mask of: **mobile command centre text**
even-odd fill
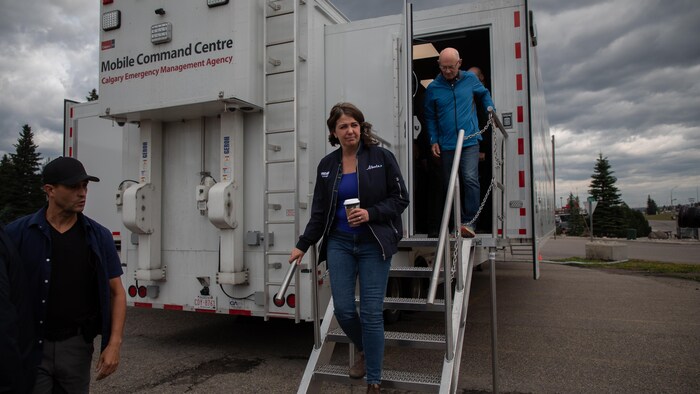
[[[141,53],[134,57],[128,55],[112,60],[101,61],[101,65],[100,72],[106,72],[113,71],[135,66],[136,65],[141,65],[185,57],[192,56],[192,54],[201,54],[215,52],[233,48],[233,39],[219,40],[212,42],[206,42],[189,43],[186,47],[150,54]]]

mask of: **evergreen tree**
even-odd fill
[[[92,89],[88,94],[88,96],[86,96],[86,100],[89,101],[94,101],[98,100],[99,96],[97,93],[96,89]]]
[[[16,153],[10,155],[12,179],[10,181],[10,185],[6,191],[8,201],[11,206],[9,214],[11,220],[15,219],[35,211],[45,204],[45,200],[40,171],[40,162],[41,156],[37,151],[38,147],[33,141],[33,133],[28,125],[24,125],[19,137],[18,143],[14,145],[16,149]]]
[[[619,191],[615,185],[617,178],[612,175],[613,172],[607,158],[600,154],[596,162],[590,185],[589,194],[597,200],[597,207],[593,214],[593,233],[597,236],[602,236],[619,237],[624,235],[625,227],[625,220],[623,211],[620,208],[621,201]]]
[[[11,216],[12,204],[9,198],[9,191],[14,188],[14,182],[12,162],[7,154],[4,154],[0,162],[0,223],[4,224],[14,218]]]
[[[647,205],[646,212],[647,215],[656,215],[658,211],[658,208],[656,202],[648,195]]]
[[[573,236],[579,236],[583,235],[585,228],[585,221],[581,213],[580,208],[580,204],[578,196],[574,197],[573,193],[570,193],[568,200],[569,212],[569,228],[566,233]]]
[[[621,208],[625,217],[625,221],[628,228],[636,230],[636,235],[639,237],[646,237],[651,231],[651,227],[649,224],[648,220],[644,217],[643,213],[638,210],[631,209],[627,204],[623,202]]]

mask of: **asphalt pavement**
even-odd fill
[[[690,280],[618,273],[546,263],[541,264],[541,279],[533,281],[531,263],[513,260],[512,256],[499,254],[497,266],[498,344],[498,382],[501,393],[700,393],[700,283]],[[311,324],[274,320],[265,322],[261,319],[129,308],[121,366],[114,376],[91,385],[91,393],[137,393],[295,393],[313,342],[313,330]],[[492,390],[489,267],[474,273],[458,389],[459,393],[488,393]],[[426,351],[401,348],[386,348],[385,367],[406,366],[419,370],[432,368]],[[564,254],[574,257],[585,251],[586,238],[560,237],[547,242],[542,249],[543,260]],[[436,326],[443,317],[427,313],[406,313],[402,320],[385,328],[394,331]],[[325,385],[327,393],[364,393],[364,386]],[[637,240],[627,243],[631,256],[639,246],[658,248],[659,242]],[[675,248],[686,247],[697,254],[700,243],[673,244]],[[674,260],[674,252],[660,254]]]

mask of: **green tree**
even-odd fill
[[[647,215],[656,215],[658,211],[658,207],[655,201],[648,195],[647,205],[646,212]]]
[[[6,153],[0,161],[0,223],[6,223],[13,219],[11,215],[12,207],[12,203],[9,198],[9,192],[14,186],[14,180],[12,163],[10,158]]]
[[[646,237],[651,232],[651,228],[647,219],[645,218],[643,213],[638,210],[632,209],[625,203],[623,202],[620,208],[622,209],[624,215],[627,228],[636,230],[636,235],[640,237]]]
[[[615,185],[617,178],[613,176],[613,172],[607,158],[600,154],[596,162],[590,185],[589,194],[597,200],[597,207],[593,214],[593,234],[597,236],[604,236],[619,237],[624,235],[625,227],[625,221],[624,212],[620,208],[622,202],[619,191]]]
[[[12,177],[6,186],[2,185],[7,198],[7,203],[11,208],[4,219],[9,221],[33,212],[40,208],[45,202],[45,197],[42,188],[42,184],[40,170],[40,164],[41,156],[37,151],[38,147],[33,140],[33,133],[28,125],[24,125],[20,134],[17,144],[15,144],[16,152],[10,154],[10,171],[8,172]],[[6,166],[8,162],[3,162]]]
[[[571,192],[568,198],[569,228],[566,233],[573,236],[580,236],[584,234],[585,228],[585,221],[581,213],[580,206],[580,202],[578,196],[575,197]]]
[[[86,96],[86,100],[89,101],[94,101],[98,100],[99,96],[96,89],[91,89],[93,90],[89,91],[88,96]]]

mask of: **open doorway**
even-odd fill
[[[414,94],[413,103],[414,115],[421,126],[421,131],[414,138],[413,150],[414,162],[414,173],[413,204],[415,223],[414,233],[417,235],[424,234],[430,237],[436,237],[439,231],[444,204],[445,194],[440,160],[432,157],[427,132],[424,126],[423,107],[424,92],[430,81],[439,74],[438,53],[448,46],[457,49],[462,60],[461,69],[465,71],[472,67],[480,68],[484,76],[484,86],[491,91],[492,78],[490,32],[488,28],[475,29],[414,38],[414,58],[413,62],[414,82]],[[491,130],[486,130],[480,143],[480,151],[483,158],[479,164],[480,191],[481,191],[480,202],[484,198],[492,177],[492,163],[493,155]],[[475,224],[478,233],[492,233],[492,205],[490,196]],[[486,124],[487,118],[486,113],[479,113],[480,128]],[[492,95],[493,100],[497,103],[497,98]]]

